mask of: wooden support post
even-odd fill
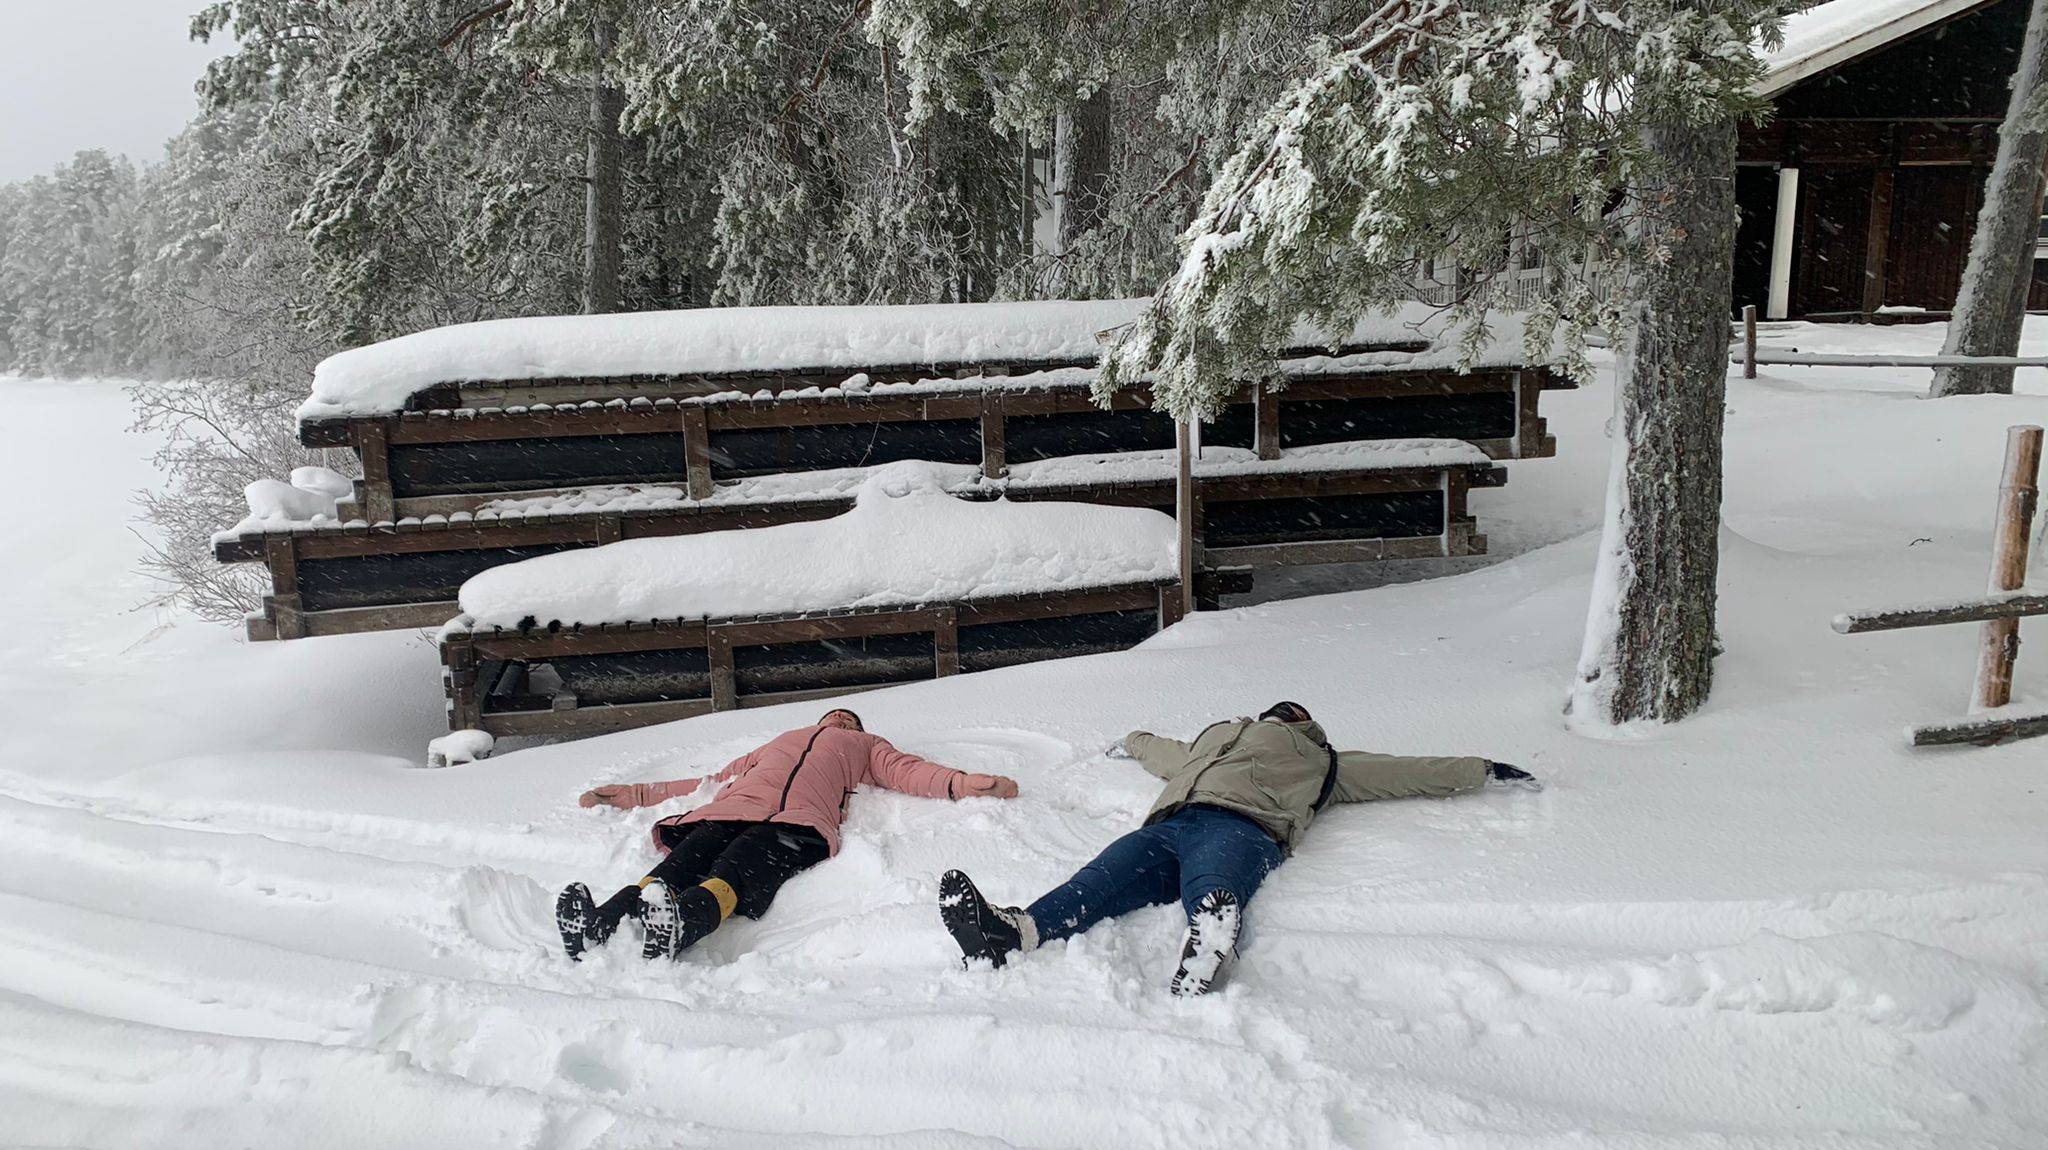
[[[1757,308],[1753,305],[1745,305],[1742,311],[1744,330],[1744,361],[1743,379],[1757,379]]]
[[[2036,426],[2013,426],[2009,431],[1993,544],[1989,591],[1994,594],[2018,590],[2024,583],[2028,562],[2029,534],[2038,501],[2037,481],[2043,446],[2043,428]],[[1972,700],[1973,711],[2002,707],[2010,703],[2012,673],[2019,647],[2018,618],[1990,620],[1982,625],[1979,662]]]
[[[447,669],[449,692],[448,710],[450,730],[478,729],[482,722],[482,692],[475,647],[467,635],[456,635],[444,640],[443,659]]]
[[[694,404],[682,407],[681,414],[685,453],[685,465],[688,496],[694,500],[708,499],[714,492],[715,484],[712,472],[707,417],[703,407]]]
[[[1198,564],[1196,552],[1197,544],[1196,519],[1199,513],[1196,502],[1192,465],[1192,416],[1179,421],[1176,426],[1177,453],[1176,518],[1179,531],[1179,573],[1184,614],[1196,610],[1194,577]]]
[[[356,449],[363,471],[361,505],[364,518],[373,523],[392,521],[396,519],[394,492],[390,477],[388,444],[390,429],[388,421],[362,421],[356,425]]]
[[[1874,170],[1868,204],[1868,211],[1863,292],[1861,296],[1861,310],[1867,314],[1875,314],[1883,307],[1885,298],[1888,246],[1892,213],[1895,170],[1888,158],[1885,165]]]
[[[1158,628],[1163,630],[1180,621],[1186,614],[1186,595],[1184,586],[1180,585],[1162,584],[1159,589],[1158,598]]]
[[[1278,459],[1282,452],[1280,431],[1278,397],[1265,386],[1254,384],[1255,431],[1255,447],[1257,458],[1264,460]]]
[[[707,645],[712,707],[715,712],[737,709],[736,674],[731,639],[722,628],[714,626],[708,630]]]
[[[272,625],[277,640],[302,639],[306,633],[301,596],[297,579],[295,537],[284,534],[269,534],[264,537],[265,563],[273,582],[272,594],[266,597],[264,603],[265,615]]]
[[[1007,477],[1007,465],[1005,441],[1005,415],[1002,395],[995,391],[987,391],[981,396],[980,427],[982,458],[981,463],[983,479],[998,480]]]
[[[959,674],[961,670],[958,636],[958,613],[955,607],[947,606],[938,609],[933,629],[934,645],[934,672],[937,677],[946,677]]]

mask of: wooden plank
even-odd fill
[[[2048,711],[2016,715],[1988,715],[1945,724],[1934,724],[1913,728],[1911,732],[1912,745],[1919,746],[1952,745],[1962,744],[1991,745],[2007,740],[2048,735]]]
[[[1187,598],[1182,583],[1161,584],[1157,589],[1158,628],[1162,631],[1180,621],[1187,615]]]
[[[497,737],[541,735],[594,734],[622,730],[698,716],[712,712],[714,708],[709,699],[681,699],[579,707],[568,711],[544,710],[498,712],[483,715],[477,726]]]
[[[1257,457],[1263,460],[1274,460],[1280,458],[1282,449],[1281,440],[1279,397],[1266,387],[1261,386],[1254,389],[1255,424],[1254,446]]]
[[[939,608],[921,607],[844,615],[821,615],[791,618],[771,618],[758,621],[718,622],[712,630],[731,646],[759,646],[786,643],[826,641],[875,635],[912,633],[932,630],[939,622]]]
[[[481,666],[476,650],[460,635],[442,640],[440,652],[442,664],[448,669],[449,717],[451,730],[473,729],[479,726],[482,718],[482,700],[478,683]]]
[[[389,420],[374,420],[355,423],[355,446],[363,471],[358,497],[365,518],[374,523],[396,519],[393,494],[388,465]]]
[[[408,413],[395,421],[388,441],[395,445],[414,445],[491,442],[569,436],[622,436],[676,432],[676,413],[671,409],[625,406],[596,407],[562,406],[541,411],[503,412],[457,417],[428,413]]]
[[[264,600],[264,615],[271,622],[273,638],[280,640],[290,640],[306,637],[309,633],[306,615],[303,610],[301,596],[296,593],[267,596]]]
[[[297,536],[270,534],[263,538],[263,557],[271,577],[273,594],[296,596],[300,591],[297,573]]]
[[[1005,421],[1004,396],[998,392],[991,391],[983,395],[979,417],[980,425],[982,477],[991,480],[1004,479],[1008,474],[1005,441]]]
[[[1742,308],[1744,363],[1743,377],[1747,379],[1757,379],[1757,308],[1753,305],[1746,305]]]
[[[1175,513],[1178,530],[1177,555],[1184,610],[1191,613],[1198,608],[1195,599],[1195,573],[1201,562],[1197,552],[1199,511],[1192,469],[1192,427],[1189,419],[1184,418],[1176,422],[1177,467]]]
[[[1865,248],[1864,282],[1861,304],[1864,313],[1877,313],[1885,303],[1888,249],[1892,228],[1893,195],[1895,167],[1888,163],[1873,169],[1869,201]],[[1746,369],[1746,376],[1753,379],[1753,364]]]
[[[1041,595],[1010,596],[994,599],[961,601],[957,606],[961,626],[1142,609],[1154,605],[1157,583],[1132,583],[1120,587]]]
[[[303,614],[304,638],[390,630],[438,628],[462,612],[455,601],[437,601],[428,603],[400,604],[323,610]]]
[[[1441,536],[1431,535],[1411,538],[1378,538],[1354,540],[1317,541],[1208,548],[1207,559],[1211,564],[1268,567],[1442,557],[1446,548]]]
[[[2039,500],[2037,483],[2044,438],[2042,427],[2021,425],[2009,428],[1995,529],[1989,589],[1993,594],[2016,591],[2024,585],[2028,564],[2029,535]],[[2017,615],[1990,620],[1982,625],[1978,667],[1973,690],[1972,710],[1990,710],[2010,703],[2012,674],[2020,643]]]
[[[707,632],[707,646],[711,687],[711,705],[714,710],[730,710],[735,708],[737,697],[737,681],[732,650],[733,644],[722,626],[710,626]]]
[[[938,608],[932,630],[934,646],[934,668],[936,677],[947,677],[960,673],[961,666],[958,633],[958,610],[951,606]]]
[[[712,468],[707,416],[702,406],[690,406],[681,411],[681,422],[684,438],[687,494],[694,500],[708,499],[716,491]]]
[[[2011,619],[2048,614],[2048,594],[2011,594],[1939,604],[1887,609],[1837,615],[1832,622],[1832,629],[1841,634],[1856,634],[1905,628]]]
[[[700,620],[667,620],[637,629],[623,627],[550,632],[542,628],[523,633],[515,631],[475,631],[472,640],[480,652],[488,658],[543,660],[547,658],[691,648],[708,646],[707,624]]]

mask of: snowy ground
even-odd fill
[[[1732,386],[1720,681],[1705,714],[1649,739],[1601,743],[1565,733],[1558,710],[1583,623],[1605,454],[1606,387],[1547,398],[1561,458],[1513,465],[1510,486],[1473,497],[1502,562],[1453,577],[1197,616],[1137,651],[886,690],[859,701],[873,729],[940,761],[1018,776],[1024,798],[953,805],[875,793],[855,798],[843,855],[791,883],[767,920],[728,928],[678,966],[649,968],[622,952],[574,967],[554,955],[548,893],[571,877],[609,884],[641,873],[651,813],[577,810],[585,786],[701,772],[820,707],[751,711],[516,753],[438,773],[412,767],[441,720],[434,658],[413,633],[247,646],[229,632],[143,610],[126,498],[150,478],[112,387],[0,380],[20,427],[0,465],[9,500],[0,582],[14,612],[0,645],[0,1144],[97,1146],[668,1146],[2042,1147],[2048,1128],[2048,742],[1925,754],[1903,747],[1903,725],[1961,714],[1974,655],[1969,627],[1841,638],[1827,624],[1839,609],[1980,591],[2004,426],[2048,420],[2048,384],[2031,372],[2020,397],[1919,402],[1925,372],[1782,369]],[[1178,911],[1146,911],[993,972],[961,972],[933,907],[938,873],[960,864],[1000,897],[1033,896],[1136,821],[1158,784],[1096,749],[1134,725],[1179,734],[1284,696],[1305,701],[1346,747],[1482,753],[1536,770],[1549,790],[1335,809],[1261,894],[1236,982],[1206,1002],[1168,998]],[[1933,345],[1939,329],[1782,329],[1771,340],[1806,350]],[[2021,692],[2048,702],[2048,655],[2030,649],[2020,663]]]

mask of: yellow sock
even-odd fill
[[[728,882],[720,878],[712,877],[699,884],[713,896],[719,908],[721,921],[731,916],[736,908],[737,894]]]

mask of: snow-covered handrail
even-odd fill
[[[2048,356],[1892,355],[1780,352],[1759,350],[1753,359],[1756,364],[1770,366],[1815,366],[1929,368],[1972,366],[2001,367],[2048,367]],[[1740,362],[1746,358],[1741,347],[1731,347],[1731,361]]]
[[[1854,634],[1885,630],[2024,617],[2048,614],[2048,594],[2009,593],[1968,600],[1894,607],[1862,612],[1850,612],[1837,615],[1830,626],[1839,634]]]

